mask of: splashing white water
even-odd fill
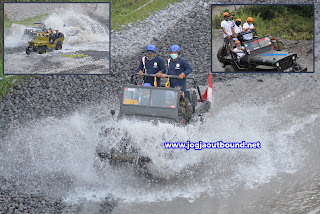
[[[109,37],[109,32],[107,28],[108,23],[101,24],[87,15],[80,14],[71,9],[66,10],[62,10],[55,12],[47,17],[44,22],[44,23],[48,28],[57,29],[65,34],[65,44],[71,46],[97,42],[101,43],[105,43],[105,46],[108,47]]]
[[[29,36],[25,35],[24,34],[24,30],[27,28],[23,25],[19,24],[12,24],[11,28],[7,30],[4,31],[4,48],[11,47],[23,46],[27,46],[27,41],[29,40]]]
[[[302,158],[303,150],[297,142],[294,148],[290,142],[297,132],[307,124],[312,123],[316,115],[291,125],[287,130],[281,129],[275,124],[279,124],[278,117],[266,107],[255,106],[251,107],[237,104],[233,104],[224,108],[216,115],[207,117],[204,123],[199,122],[185,127],[178,127],[172,124],[161,123],[156,125],[149,122],[145,122],[122,120],[117,123],[110,118],[100,123],[87,113],[77,113],[63,119],[49,118],[32,123],[27,127],[18,129],[3,143],[7,145],[0,156],[3,167],[1,171],[6,174],[25,177],[32,177],[36,173],[41,176],[50,173],[63,173],[73,178],[72,189],[65,196],[65,201],[74,202],[84,198],[90,200],[103,200],[106,196],[110,195],[125,202],[146,202],[172,200],[178,197],[183,197],[193,200],[203,194],[214,195],[218,192],[227,194],[235,188],[239,187],[254,188],[265,183],[280,173],[292,173],[296,171]],[[137,175],[131,166],[117,168],[100,162],[95,153],[97,144],[105,138],[98,134],[105,125],[118,127],[130,136],[134,145],[139,148],[142,154],[150,157],[153,162],[152,173],[168,180],[149,180]],[[262,145],[261,150],[203,150],[199,151],[189,150],[167,150],[163,148],[163,143],[169,141],[177,142],[186,140],[211,142],[216,141],[260,141]],[[96,112],[97,116],[104,113]],[[110,142],[110,147],[115,145]]]
[[[45,24],[46,28],[51,28],[54,30],[58,30],[64,34],[65,36],[63,51],[67,51],[88,50],[94,50],[109,51],[109,28],[108,30],[109,23],[100,23],[88,15],[81,14],[69,8],[70,9],[60,9],[55,11],[42,21]],[[27,46],[27,42],[31,40],[28,35],[24,35],[24,30],[31,26],[26,26],[19,24],[13,24],[11,28],[5,31],[4,42],[4,47],[12,47]]]

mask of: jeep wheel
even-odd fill
[[[45,54],[47,50],[47,48],[48,47],[44,46],[40,48],[39,49],[39,54]]]
[[[30,55],[31,51],[30,52],[29,48],[26,48],[26,54],[29,55]]]
[[[224,52],[225,52],[223,45],[218,51],[217,56],[218,60],[221,62],[222,57],[224,56]]]
[[[60,41],[56,44],[56,50],[61,50],[62,49],[62,45]]]
[[[234,67],[235,66],[230,65],[226,65],[225,68],[225,72],[232,72],[236,71]]]

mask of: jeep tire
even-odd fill
[[[26,50],[26,54],[29,55],[30,55],[31,52],[27,46]]]
[[[56,50],[61,50],[62,49],[62,45],[60,41],[58,41],[56,45]]]
[[[222,58],[224,55],[225,50],[223,46],[218,50],[217,55],[217,57],[220,62],[221,62]]]
[[[47,50],[47,47],[45,46],[43,46],[39,48],[39,54],[45,54]]]
[[[231,64],[225,66],[225,72],[235,72],[236,70],[233,65],[229,65]]]

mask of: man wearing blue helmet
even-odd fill
[[[146,74],[156,74],[157,78],[157,86],[160,86],[160,78],[162,73],[166,73],[164,72],[166,71],[164,62],[162,58],[158,56],[156,56],[156,47],[153,45],[148,45],[146,48],[147,54],[141,59],[140,64],[138,68],[139,75],[142,76],[143,76],[144,72]],[[145,75],[144,79],[144,83],[150,83],[153,87],[154,85],[154,77],[146,77]]]
[[[180,49],[178,45],[172,45],[169,50],[170,50],[170,59],[168,59],[168,72],[165,74],[172,75],[176,75],[180,77],[178,79],[174,78],[170,78],[170,87],[172,87],[181,86],[185,92],[186,88],[186,80],[184,77],[188,75],[192,72],[192,69],[187,60],[182,57],[179,56],[180,52]],[[165,77],[165,75],[162,76]]]

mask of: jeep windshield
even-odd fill
[[[35,23],[34,22],[33,27],[38,28],[42,28],[44,25],[40,23]]]
[[[261,48],[271,45],[271,41],[269,37],[265,37],[254,41],[249,42],[245,44],[244,45],[247,51],[250,52],[254,51]]]
[[[47,33],[37,33],[37,37],[48,37],[50,35]]]
[[[171,108],[177,108],[178,98],[178,92],[171,90],[164,90],[155,88],[149,89],[150,88],[145,88],[125,87],[123,93],[123,98],[122,103],[126,105],[148,106],[152,107]]]

